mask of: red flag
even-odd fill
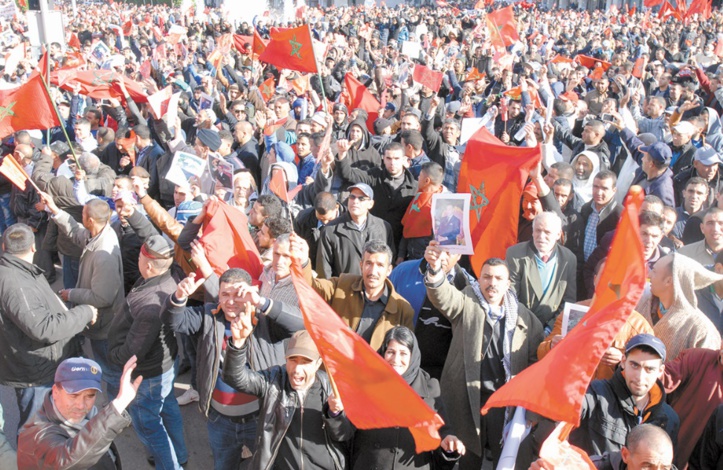
[[[634,6],[629,10],[628,14],[631,18],[635,15],[636,11],[636,6]]]
[[[264,102],[268,102],[271,98],[275,91],[275,80],[273,76],[272,76],[261,84],[259,91],[264,101]]]
[[[522,98],[522,91],[520,86],[511,88],[510,90],[504,92],[504,95],[514,100],[520,101]],[[528,88],[528,93],[532,102],[536,109],[542,108],[542,103],[537,92],[534,88]]]
[[[68,42],[68,46],[69,46],[75,49],[80,50],[81,46],[81,44],[78,37],[76,33],[71,33]]]
[[[672,7],[672,6],[667,0],[664,1],[662,6],[658,13],[658,18],[665,20],[670,16],[674,17],[680,21],[683,21],[683,16],[680,11]]]
[[[686,19],[697,13],[702,19],[709,19],[711,15],[712,5],[712,0],[693,0],[685,13],[685,17]],[[678,0],[678,4],[682,2],[682,0]]]
[[[466,77],[465,76],[465,81],[477,81],[482,79],[485,78],[486,74],[485,72],[480,73],[477,69],[476,67],[473,67],[470,72],[469,71]]]
[[[505,258],[506,248],[517,243],[517,232],[520,209],[520,198],[530,170],[538,165],[541,157],[539,146],[534,148],[514,147],[506,146],[483,127],[469,139],[461,167],[457,191],[461,193],[471,192],[470,228],[475,254],[471,257],[472,267],[478,274],[484,261],[493,257]]]
[[[269,41],[263,39],[258,31],[254,29],[254,33],[252,47],[255,58],[258,58],[265,50],[269,42]]]
[[[272,175],[269,181],[268,189],[272,192],[282,200],[286,202],[290,202],[290,198],[288,192],[288,184],[286,176],[285,171],[279,168],[273,168],[271,171]]]
[[[47,129],[59,126],[60,124],[44,85],[40,76],[37,72],[33,72],[28,81],[19,87],[9,90],[4,90],[0,98],[0,139],[20,130]]]
[[[133,24],[132,20],[129,20],[124,23],[123,22],[122,28],[123,36],[130,36],[132,33]]]
[[[520,40],[517,30],[517,25],[515,20],[512,5],[489,13],[487,15],[486,19],[490,35],[490,39],[493,45],[497,45],[501,47],[506,47],[511,45]]]
[[[42,75],[47,84],[48,78],[48,56],[47,51],[44,51],[40,59],[36,68],[37,72]]]
[[[640,235],[638,216],[644,195],[640,187],[633,187],[627,197],[623,213],[615,233],[605,266],[595,292],[591,308],[574,329],[540,361],[525,369],[491,396],[482,412],[494,407],[521,406],[555,421],[562,421],[579,425],[581,405],[592,377],[601,359],[633,310],[643,291],[646,275],[646,267]],[[531,388],[531,384],[546,383],[545,387]]]
[[[371,133],[373,131],[373,122],[377,119],[379,110],[381,106],[379,102],[366,87],[349,73],[347,73],[344,78],[346,88],[350,98],[350,111],[357,108],[362,109],[368,113],[367,126]]]
[[[173,93],[171,84],[166,87],[149,96],[148,97],[148,102],[155,119],[159,120],[167,113],[170,100]]]
[[[644,0],[644,6],[647,8],[651,8],[662,4],[664,0]]]
[[[413,80],[434,91],[434,92],[438,92],[443,79],[443,73],[438,71],[433,70],[423,65],[416,64],[413,71]]]
[[[299,27],[276,32],[271,34],[271,39],[263,52],[260,56],[259,61],[275,65],[280,68],[312,73],[317,73],[317,66],[314,54],[312,40],[308,25],[304,25]]]
[[[443,425],[443,421],[380,355],[375,352],[359,335],[352,331],[304,279],[300,266],[296,262],[292,266],[292,281],[298,297],[306,328],[316,345],[328,372],[336,384],[347,415],[352,423],[359,429],[371,429],[395,427],[407,427],[414,436],[417,453],[436,449],[440,443],[439,428]]]
[[[80,51],[76,51],[68,50],[65,55],[66,58],[64,66],[59,69],[66,70],[71,69],[78,68],[87,64],[85,59]]]
[[[567,439],[573,427],[570,423],[560,422],[547,439],[543,443],[540,450],[540,458],[545,460],[554,468],[563,468],[566,470],[595,470],[596,468],[585,451],[568,443]]]
[[[403,234],[404,238],[411,238],[431,236],[432,232],[431,205],[434,193],[430,192],[418,192],[410,203],[401,222],[403,226]]]
[[[612,64],[609,62],[583,55],[577,55],[575,58],[579,64],[593,71],[596,69],[596,64],[600,64],[603,71],[606,71]]]
[[[152,70],[152,65],[150,59],[147,59],[141,63],[139,71],[140,71],[141,76],[145,79],[146,79],[150,78]]]
[[[573,60],[569,58],[558,54],[551,61],[551,63],[565,63],[572,64]]]
[[[639,79],[641,79],[643,75],[646,63],[646,60],[644,56],[640,56],[635,62],[631,74],[635,77]]]
[[[221,201],[213,200],[208,204],[203,224],[203,232],[200,240],[207,254],[208,259],[214,270],[219,276],[229,268],[237,267],[246,270],[256,281],[259,277],[263,268],[258,251],[248,230],[248,222],[245,214]]]
[[[8,180],[22,191],[26,190],[26,182],[30,180],[23,167],[19,165],[19,164],[12,155],[6,155],[2,160],[2,164],[0,164],[0,173],[5,176]]]
[[[247,44],[251,45],[251,49],[253,49],[254,36],[250,36],[234,34],[233,39],[234,46],[237,51],[244,53],[250,53],[250,49],[244,46]]]
[[[84,71],[72,69],[74,70],[60,71],[51,73],[51,84],[58,86],[68,91],[72,91],[71,84],[77,83],[81,85],[80,93],[84,95],[99,99],[115,98],[123,99],[123,94],[117,81],[123,79],[130,95],[136,103],[148,101],[148,97],[145,92],[143,86],[139,83],[110,70],[94,70]],[[163,49],[157,46],[156,50]]]

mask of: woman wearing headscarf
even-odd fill
[[[388,469],[433,469],[438,470],[451,469],[465,451],[464,443],[451,433],[449,427],[445,425],[439,430],[442,440],[440,447],[434,451],[416,454],[414,438],[407,428],[400,427],[379,429],[357,430],[353,441],[351,465],[352,470]],[[409,328],[402,326],[397,326],[388,331],[379,352],[394,369],[430,407],[444,418],[439,382],[421,368],[421,355],[416,338]]]
[[[59,230],[54,220],[50,217],[42,248],[49,251],[56,251],[63,256],[62,262],[63,284],[64,289],[71,289],[75,287],[77,282],[80,259],[82,248],[77,245]],[[63,176],[56,176],[49,180],[46,190],[52,197],[58,207],[69,213],[74,220],[82,224],[83,207],[75,198],[72,181]]]

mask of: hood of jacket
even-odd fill
[[[677,253],[673,253],[671,267],[673,282],[673,289],[677,294],[669,310],[673,308],[678,309],[693,310],[697,309],[697,299],[695,291],[706,287],[718,281],[723,280],[723,275],[718,274],[707,269],[699,263],[688,257]]]
[[[368,148],[371,141],[371,137],[365,121],[358,118],[351,122],[348,127],[346,131],[346,135],[348,140],[350,137],[351,131],[354,126],[361,128],[362,132],[362,138],[357,147],[357,144],[353,147],[360,151]]]

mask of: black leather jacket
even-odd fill
[[[249,467],[259,470],[278,469],[326,469],[343,470],[348,467],[343,442],[353,438],[354,429],[344,412],[335,417],[329,416],[327,401],[332,392],[326,372],[318,371],[314,383],[306,392],[302,404],[297,392],[291,388],[285,366],[278,366],[258,372],[253,371],[247,367],[248,341],[240,350],[228,342],[223,373],[223,381],[240,391],[258,396],[261,402],[255,454]]]

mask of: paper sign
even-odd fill
[[[189,179],[193,177],[200,177],[206,168],[206,161],[194,155],[189,153],[179,151],[175,153],[169,170],[166,176],[167,179],[177,185],[188,188],[189,186]]]
[[[460,140],[460,144],[464,144],[480,129],[485,125],[488,119],[482,118],[466,118],[462,119],[461,128]]]
[[[571,329],[575,327],[588,311],[590,307],[572,303],[566,302],[564,306],[561,330],[561,335],[564,337]]]
[[[418,59],[422,50],[421,44],[419,42],[411,41],[403,41],[402,48],[402,55],[406,55],[411,59]]]

